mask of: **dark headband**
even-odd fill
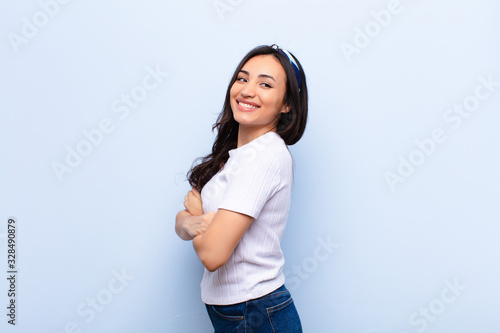
[[[289,60],[293,68],[298,81],[299,90],[300,92],[301,82],[301,77],[300,70],[297,63],[295,59],[289,52],[284,49],[280,48],[277,44],[275,44],[271,45],[272,48],[284,54]]]

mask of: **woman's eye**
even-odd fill
[[[272,86],[267,83],[262,83],[262,87],[263,86],[267,88],[272,88],[270,87]]]
[[[237,81],[244,82],[248,81],[244,78],[242,77],[238,78],[237,77]]]

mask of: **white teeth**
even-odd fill
[[[243,107],[248,108],[255,108],[255,109],[259,107],[255,106],[241,102],[239,102],[237,103]]]

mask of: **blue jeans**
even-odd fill
[[[229,305],[206,305],[207,311],[216,333],[301,333],[302,329],[300,319],[289,291],[283,286],[272,292],[259,298],[240,303]]]

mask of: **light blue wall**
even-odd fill
[[[310,93],[310,117],[304,138],[291,148],[295,165],[295,182],[289,222],[282,244],[286,257],[285,272],[306,332],[379,333],[427,332],[492,333],[500,332],[499,187],[500,23],[500,5],[496,0],[424,1],[397,0],[363,1],[249,1],[237,0],[153,1],[78,1],[35,0],[0,3],[1,56],[0,175],[0,239],[2,275],[7,275],[7,218],[16,220],[16,328],[7,323],[8,281],[0,282],[1,332],[192,333],[212,331],[200,297],[201,266],[189,242],[181,241],[174,232],[174,218],[189,187],[184,176],[195,158],[208,153],[214,138],[210,130],[222,105],[229,78],[242,56],[255,45],[276,43],[293,52],[305,67]]]

